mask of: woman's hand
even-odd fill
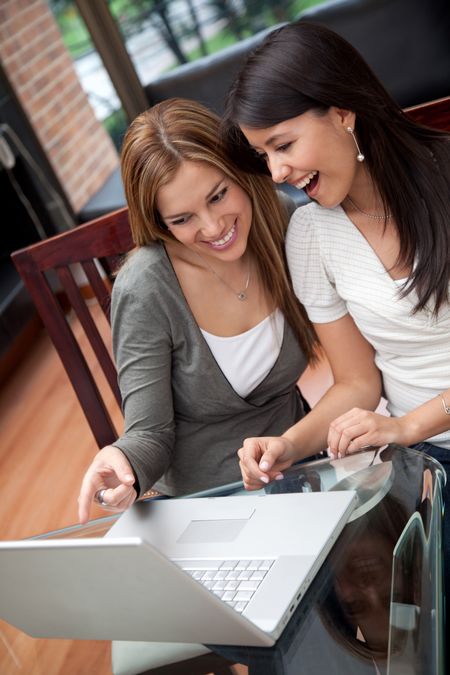
[[[107,508],[125,510],[135,501],[137,494],[133,486],[135,479],[132,469],[124,453],[114,446],[106,446],[98,452],[84,476],[78,500],[79,508],[79,521],[83,524],[87,522],[89,518],[90,508],[96,494],[100,490],[104,490],[103,499]]]
[[[259,438],[249,438],[244,440],[243,446],[238,450],[238,454],[240,461],[240,467],[245,488],[248,490],[254,490],[261,489],[262,485],[268,483],[272,480],[278,480],[283,478],[282,471],[288,467],[297,459],[295,449],[291,441],[284,437],[261,437]]]
[[[330,455],[337,457],[341,457],[368,446],[380,446],[390,443],[408,444],[405,440],[402,418],[396,418],[357,408],[353,408],[331,422],[327,439]]]

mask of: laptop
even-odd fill
[[[155,641],[258,646],[272,646],[278,638],[347,521],[357,501],[355,491],[266,495],[258,493],[227,497],[154,500],[136,503],[121,516],[103,539],[34,539],[0,543],[0,617],[32,636],[78,639]]]

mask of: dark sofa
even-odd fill
[[[448,95],[450,88],[450,3],[446,0],[334,0],[300,13],[297,19],[323,24],[341,35],[357,48],[399,104],[405,107]],[[177,68],[144,87],[151,105],[173,96],[180,96],[199,100],[220,114],[222,110],[226,92],[245,58],[276,27],[272,27],[220,52]]]
[[[298,14],[299,19],[323,24],[346,38],[362,55],[397,102],[404,108],[450,95],[450,2],[446,0],[334,0]]]

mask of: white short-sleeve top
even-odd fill
[[[403,299],[399,296],[403,283],[392,279],[375,252],[341,207],[326,209],[314,202],[296,210],[291,219],[286,240],[288,262],[296,294],[305,307],[313,323],[325,323],[334,321],[349,313],[363,335],[374,348],[376,363],[383,376],[384,391],[390,413],[395,416],[401,416],[450,387],[450,304],[442,307],[437,318],[427,309],[413,314],[412,310],[416,299],[414,291]],[[450,430],[426,440],[450,449]]]

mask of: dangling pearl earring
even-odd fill
[[[357,157],[357,161],[362,162],[364,161],[365,157],[362,153],[360,149],[354,133],[354,131],[352,127],[348,127],[347,126],[346,131],[351,134],[352,137],[358,151]]]

